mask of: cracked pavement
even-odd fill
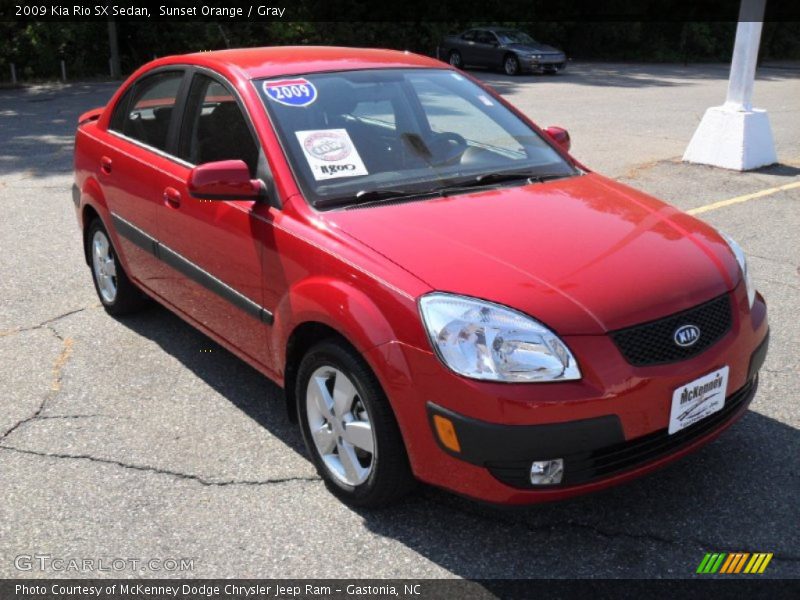
[[[768,301],[773,339],[759,390],[748,414],[722,437],[694,455],[648,477],[603,493],[559,503],[512,509],[489,507],[426,487],[394,509],[374,512],[348,509],[327,492],[306,457],[298,429],[286,420],[279,388],[161,307],[115,321],[100,308],[83,258],[70,196],[72,131],[78,114],[107,100],[116,85],[95,83],[0,90],[0,186],[5,214],[0,223],[0,293],[0,577],[105,576],[109,574],[14,570],[14,556],[194,558],[194,577],[691,577],[704,552],[756,551],[776,553],[764,577],[800,577],[800,471],[800,352],[800,237],[800,190],[794,189],[701,215],[739,240],[750,256],[755,282]],[[755,104],[769,110],[782,165],[746,175],[679,163],[678,159],[705,108],[724,99],[726,71],[718,66],[575,65],[558,77],[510,77],[476,72],[542,125],[559,124],[571,130],[575,154],[589,166],[686,209],[800,180],[800,76],[797,71],[762,70],[755,89]],[[116,576],[178,576],[182,573],[122,572]]]

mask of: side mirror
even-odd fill
[[[191,170],[188,182],[188,189],[191,196],[198,199],[209,200],[256,200],[264,197],[266,191],[263,183],[259,180],[251,179],[249,169],[243,160],[225,160],[198,165]]]
[[[571,145],[571,139],[568,131],[560,127],[552,126],[544,130],[548,137],[561,147],[564,151],[569,152]]]

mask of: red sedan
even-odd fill
[[[460,71],[431,59],[403,52],[339,48],[289,47],[221,51],[163,58],[143,66],[124,83],[106,106],[81,116],[76,136],[74,200],[88,262],[100,300],[111,315],[131,313],[153,298],[285,388],[289,417],[298,419],[311,457],[330,489],[347,503],[380,506],[410,491],[416,479],[490,502],[518,504],[563,498],[617,484],[667,464],[710,441],[744,414],[755,392],[769,337],[765,302],[752,285],[744,253],[733,240],[667,204],[590,171],[569,155],[569,135],[560,128],[541,129],[494,92]]]

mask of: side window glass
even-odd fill
[[[240,159],[248,165],[251,175],[255,178],[258,160],[258,147],[248,126],[246,118],[234,97],[223,85],[208,76],[196,74],[193,79],[188,98],[186,113],[180,137],[179,156],[190,163],[197,165],[209,162]]]
[[[120,132],[121,133],[124,128],[124,124],[128,114],[127,109],[134,86],[130,86],[120,99],[117,104],[112,115],[109,125],[109,129]]]
[[[121,132],[126,136],[163,151],[167,151],[168,133],[178,92],[183,76],[183,71],[158,73],[145,78],[136,83],[127,107],[124,119],[118,119],[121,123]]]
[[[477,41],[482,44],[490,44],[495,41],[494,35],[487,31],[482,31],[477,34]]]
[[[476,32],[475,30],[471,30],[462,35],[462,39],[466,41],[473,41],[475,40]]]

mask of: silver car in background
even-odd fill
[[[566,57],[563,51],[536,41],[526,33],[515,29],[500,27],[473,28],[457,35],[445,37],[437,48],[437,58],[459,68],[470,66],[480,66],[495,69],[500,69],[508,75],[530,72],[556,73],[566,67]]]

